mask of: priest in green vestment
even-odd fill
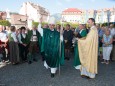
[[[58,67],[64,63],[64,47],[63,42],[63,38],[62,34],[61,36],[59,32],[55,30],[55,25],[56,21],[54,17],[51,17],[49,20],[49,28],[45,29],[47,28],[43,29],[41,28],[41,24],[39,24],[38,29],[38,30],[40,33],[42,37],[41,52],[44,52],[45,62],[44,60],[44,65],[47,69],[50,68],[51,70],[51,77],[55,77],[54,76]]]
[[[78,45],[76,41],[74,48],[74,65],[75,69],[80,69],[81,65],[79,57]],[[76,34],[76,37],[81,38],[85,38],[87,34],[87,32],[85,28],[84,24],[80,24],[79,26],[79,30],[80,31],[76,32],[75,36]]]

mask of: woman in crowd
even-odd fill
[[[113,43],[112,37],[110,33],[110,31],[106,26],[105,31],[105,33],[104,33],[102,41],[103,45],[103,60],[105,60],[101,63],[109,64],[110,56],[112,49],[112,41]]]
[[[9,44],[10,56],[10,60],[12,64],[16,64],[20,62],[19,54],[18,41],[16,34],[15,30],[16,32],[16,30],[15,26],[11,26],[10,28],[11,32],[9,34]]]
[[[68,60],[69,60],[71,55],[70,56],[70,52],[72,44],[73,35],[73,31],[72,31],[70,26],[71,25],[67,24],[63,34],[64,39],[65,53],[65,59]]]

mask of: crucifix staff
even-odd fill
[[[61,20],[61,27],[60,34],[60,38],[62,37],[63,39],[63,32],[64,22],[66,22],[63,17]],[[62,47],[62,40],[60,39],[60,43],[59,56],[60,58],[58,59],[61,59],[61,55]],[[59,64],[59,76],[61,71],[60,66],[60,62]]]

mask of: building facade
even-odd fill
[[[65,21],[73,23],[79,23],[81,19],[82,15],[82,11],[78,10],[80,9],[74,8],[69,8],[65,10],[62,12],[62,17]]]
[[[22,5],[19,13],[23,15],[24,15],[28,16],[28,20],[27,18],[28,23],[28,27],[31,27],[32,25],[32,21],[38,22],[41,20],[39,20],[42,15],[43,21],[43,22],[47,22],[50,14],[48,10],[38,4],[35,4],[31,2],[24,2],[26,3],[22,3],[24,4]]]
[[[6,16],[7,16],[6,12],[0,11],[0,20],[6,20]]]
[[[1,11],[0,14],[0,20],[8,20],[11,24],[11,25],[16,27],[16,29],[18,29],[23,26],[27,27],[27,16],[16,13],[10,12],[8,11],[4,12],[6,11]]]
[[[96,21],[96,23],[104,23],[111,22],[115,22],[115,8],[114,7],[112,8],[107,8],[96,10],[91,10],[93,9],[89,10],[86,10],[74,8],[69,8],[64,10],[61,15],[62,15],[62,19],[63,17],[65,21],[73,23],[87,23],[88,18],[94,18]]]

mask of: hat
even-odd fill
[[[49,24],[56,24],[56,20],[55,17],[49,17],[48,25]]]

